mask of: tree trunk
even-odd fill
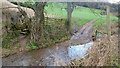
[[[42,4],[44,3],[38,2],[37,3],[34,10],[35,12],[35,18],[31,24],[31,28],[32,26],[31,31],[31,39],[32,43],[34,43],[40,45],[41,45],[44,38],[43,35],[44,35],[43,31],[44,19],[44,6],[46,5]]]
[[[71,30],[70,28],[71,24],[70,26],[71,22],[72,14],[74,7],[74,5],[72,3],[68,2],[67,5],[67,16],[66,27],[69,33],[71,34]]]

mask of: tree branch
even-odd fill
[[[15,2],[11,2],[12,4],[19,5],[23,7],[25,7],[30,8],[34,10],[34,5],[30,5],[28,4],[17,2],[19,3]]]

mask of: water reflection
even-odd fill
[[[90,48],[93,44],[93,42],[90,42],[85,44],[79,45],[69,46],[68,49],[68,56],[69,56],[71,60],[81,58],[83,58],[86,53],[89,47]]]

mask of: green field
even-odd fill
[[[94,19],[98,19],[98,20],[95,24],[96,28],[97,27],[102,24],[107,24],[106,19],[106,15],[100,15],[100,11],[101,12],[104,10],[92,9],[93,10],[92,12],[90,8],[88,8],[77,6],[74,10],[72,14],[72,19],[73,17],[72,21],[73,23],[77,23],[81,26],[85,24],[91,20]],[[67,13],[65,9],[63,8],[66,8],[66,4],[64,3],[48,3],[48,4],[45,8],[45,12],[48,14],[57,15],[55,16],[60,16],[60,18],[62,18],[66,19],[67,17]],[[114,19],[116,19],[117,21],[118,18],[114,16],[113,17],[111,13],[111,20]],[[94,10],[95,13],[93,13]]]

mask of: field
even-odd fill
[[[72,22],[75,23],[79,24],[81,26],[85,24],[91,20],[93,19],[97,19],[99,20],[95,23],[95,27],[99,27],[97,26],[107,24],[106,19],[106,15],[100,15],[100,11],[101,12],[104,10],[92,9],[94,8],[89,8],[78,6],[74,8],[74,10],[72,14]],[[67,13],[65,9],[67,5],[63,3],[49,3],[45,8],[45,12],[48,14],[57,15],[55,16],[60,16],[60,18],[62,18],[66,19],[67,17]],[[111,13],[111,21],[113,19],[117,20],[118,19],[115,15],[114,17]]]

